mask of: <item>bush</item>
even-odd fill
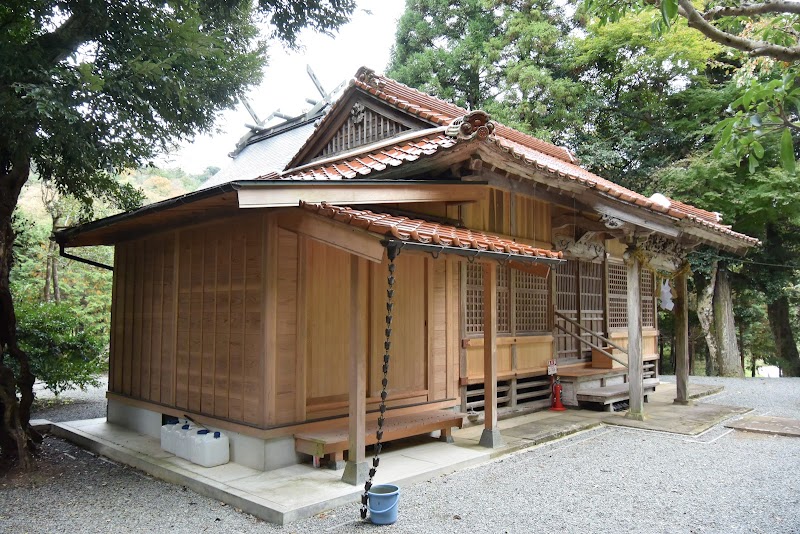
[[[101,333],[94,330],[93,325],[83,320],[81,312],[66,304],[45,303],[41,304],[21,304],[17,306],[17,334],[20,347],[29,355],[32,372],[44,385],[57,396],[65,390],[99,385],[98,375],[107,370],[107,356],[105,348],[104,338]],[[6,358],[7,362],[14,359]]]

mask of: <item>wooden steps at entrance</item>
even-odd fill
[[[382,442],[386,442],[432,432],[440,430],[442,441],[452,442],[452,427],[463,427],[463,416],[451,411],[429,411],[396,416],[387,411],[384,424]],[[321,458],[325,456],[329,456],[329,465],[336,469],[343,468],[344,453],[349,447],[348,419],[343,418],[333,422],[332,426],[322,430],[295,434],[295,450],[312,456],[315,467],[319,467]],[[365,422],[365,439],[366,445],[376,444],[377,420]]]
[[[558,373],[562,386],[562,400],[565,406],[578,406],[583,403],[592,403],[604,405],[608,411],[613,411],[613,403],[629,400],[628,369],[624,367],[609,369],[598,368],[592,367],[591,361],[569,365],[559,366]],[[653,393],[658,383],[657,355],[644,355],[643,379],[645,402],[649,393]]]
[[[577,400],[580,402],[586,402],[602,404],[606,406],[608,411],[613,411],[613,403],[622,401],[629,400],[629,383],[622,383],[609,386],[589,388],[582,388],[577,391]],[[654,378],[643,379],[644,397],[646,403],[648,393],[653,393],[659,383],[659,379]]]

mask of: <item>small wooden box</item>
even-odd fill
[[[592,351],[592,368],[607,369],[624,369],[625,366],[614,360],[613,360],[598,350],[593,348]],[[627,355],[610,347],[604,347],[606,351],[611,353],[620,360],[627,362]]]

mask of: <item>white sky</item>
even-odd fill
[[[319,94],[306,72],[306,64],[310,65],[326,91],[332,91],[340,82],[351,79],[360,66],[367,66],[380,73],[385,71],[395,39],[397,23],[404,9],[405,0],[360,0],[350,23],[342,27],[334,38],[304,30],[300,40],[305,49],[299,53],[286,50],[279,44],[273,44],[269,51],[269,64],[264,73],[264,83],[249,92],[247,97],[255,112],[262,120],[277,109],[288,115],[298,115],[311,107],[304,98],[319,99]],[[222,113],[217,121],[218,133],[199,137],[176,152],[157,162],[161,166],[181,168],[189,172],[199,173],[209,166],[224,167],[231,159],[226,155],[233,150],[236,142],[248,130],[243,124],[254,122],[241,103],[235,109]]]

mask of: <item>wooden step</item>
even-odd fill
[[[578,389],[577,396],[578,401],[608,404],[629,399],[629,383],[601,387]],[[655,391],[656,386],[660,383],[658,379],[653,378],[643,380],[643,388],[646,395]]]
[[[440,430],[444,439],[449,442],[453,427],[461,428],[463,424],[463,416],[452,411],[430,411],[398,416],[393,416],[391,412],[387,412],[383,429],[383,441],[385,442]],[[318,465],[320,457],[333,454],[335,462],[341,461],[343,452],[349,449],[349,432],[347,419],[344,418],[334,427],[314,432],[306,432],[295,434],[295,450],[314,456],[314,464]],[[366,421],[365,436],[366,446],[376,443],[377,420]]]

